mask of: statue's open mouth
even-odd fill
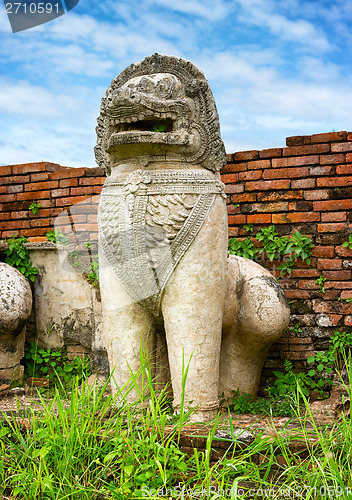
[[[111,119],[110,121],[112,129],[113,129],[111,135],[117,133],[133,131],[145,132],[143,131],[162,133],[168,132],[172,132],[174,128],[174,121],[170,118],[163,119],[155,118],[148,118],[140,120],[135,117],[131,117],[129,122],[122,122],[118,120]]]

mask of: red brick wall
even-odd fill
[[[239,152],[228,156],[228,163],[222,171],[222,178],[226,185],[230,235],[243,238],[248,236],[242,225],[252,223],[255,230],[274,223],[277,233],[287,235],[297,230],[313,239],[314,247],[312,261],[310,267],[298,260],[290,277],[279,280],[291,305],[293,325],[298,324],[303,331],[297,335],[284,337],[273,348],[267,360],[263,375],[267,379],[275,368],[281,367],[285,357],[293,360],[298,368],[303,367],[308,356],[315,350],[325,350],[328,346],[328,339],[335,330],[343,330],[352,325],[352,304],[342,301],[352,296],[352,251],[341,246],[352,231],[352,133],[341,132],[287,138],[287,147]],[[87,231],[91,238],[97,238],[96,215],[97,201],[104,179],[103,171],[98,168],[70,168],[43,162],[0,167],[0,239],[5,239],[15,234],[21,234],[33,241],[46,239],[45,235],[52,228],[56,216],[66,209],[74,222],[76,231]],[[41,204],[38,215],[34,215],[28,208],[33,200]],[[319,286],[315,282],[320,275],[325,279],[325,293],[319,292]],[[277,263],[267,262],[267,267],[278,276]]]
[[[310,266],[299,260],[289,278],[279,279],[290,303],[292,314],[291,325],[298,324],[302,331],[299,335],[283,337],[273,348],[266,362],[263,374],[265,378],[270,377],[273,368],[281,368],[283,358],[293,359],[297,368],[304,368],[306,359],[316,350],[328,349],[328,339],[335,330],[343,331],[352,325],[352,304],[339,300],[352,297],[352,251],[343,247],[342,243],[348,239],[352,229],[352,133],[342,132],[287,138],[287,147],[255,151],[246,151],[228,155],[228,163],[222,171],[228,197],[229,229],[231,236],[243,238],[251,235],[242,228],[244,224],[252,223],[255,230],[267,225],[274,225],[277,232],[282,235],[287,235],[297,230],[311,238],[314,244],[312,261]],[[321,276],[325,279],[325,293],[319,292],[319,286],[314,282]],[[267,262],[267,267],[278,277],[277,263]]]
[[[84,229],[90,232],[92,238],[97,237],[96,214],[97,199],[105,179],[103,170],[99,168],[69,168],[50,163],[42,162],[19,165],[0,166],[0,239],[6,239],[17,234],[25,236],[31,241],[37,241],[46,240],[46,235],[53,227],[55,219],[59,214],[73,205],[80,203],[80,213],[75,215],[74,220],[77,230]],[[34,200],[41,205],[38,214],[34,215],[29,207]]]

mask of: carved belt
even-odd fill
[[[101,244],[109,264],[124,288],[134,300],[141,303],[157,317],[160,313],[162,294],[175,268],[199,232],[213,204],[216,194],[225,197],[223,183],[210,172],[201,170],[173,170],[151,171],[136,170],[130,174],[124,182],[107,179],[102,190],[99,208],[99,235]]]

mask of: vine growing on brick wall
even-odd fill
[[[263,245],[260,249],[256,247],[252,239],[247,237],[243,240],[236,238],[229,239],[229,253],[254,260],[259,255],[272,261],[277,260],[281,261],[278,267],[283,276],[291,273],[291,269],[293,268],[297,258],[301,258],[309,266],[311,262],[312,249],[314,245],[311,239],[307,236],[303,235],[298,231],[289,236],[279,236],[275,229],[275,225],[261,228],[257,233],[255,239]],[[244,226],[246,232],[253,231],[253,225]]]

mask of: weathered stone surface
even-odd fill
[[[25,324],[29,317],[32,309],[32,292],[28,281],[18,270],[7,264],[1,262],[0,265],[0,380],[5,381],[10,381],[22,378],[23,374],[23,368],[19,363],[24,354]]]
[[[60,347],[64,345],[74,346],[81,345],[83,351],[88,352],[98,350],[102,348],[100,337],[100,301],[96,299],[97,290],[90,286],[78,272],[70,265],[65,247],[59,249],[55,246],[43,244],[30,245],[30,259],[39,270],[34,284],[35,290],[35,301],[36,321],[39,343],[49,348]]]
[[[227,257],[228,226],[224,190],[218,172],[226,160],[214,100],[205,77],[192,63],[179,58],[155,54],[140,63],[131,65],[112,82],[103,100],[97,130],[96,160],[109,174],[102,191],[99,209],[100,248],[99,253],[103,325],[102,333],[113,375],[112,391],[125,387],[132,373],[140,369],[140,351],[145,345],[150,354],[158,347],[157,386],[167,382],[170,371],[176,412],[180,409],[182,390],[182,367],[189,369],[185,390],[185,404],[197,406],[199,412],[193,418],[210,418],[218,408],[219,391],[227,393],[238,387],[244,392],[255,394],[264,358],[272,342],[278,339],[288,325],[289,311],[284,294],[272,276],[257,264],[245,259]],[[127,395],[132,400],[139,397],[135,389]]]
[[[31,313],[32,303],[32,292],[28,280],[16,269],[6,263],[0,262],[0,337],[11,333],[14,337],[21,332],[26,321]]]

